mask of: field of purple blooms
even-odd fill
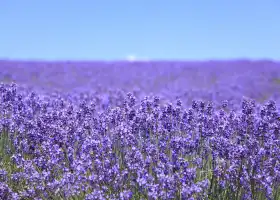
[[[190,200],[265,200],[280,200],[280,64],[268,61],[194,62],[116,62],[112,63],[98,62],[28,62],[0,61],[0,199],[7,200],[13,199],[56,200],[60,199],[87,200],[138,200],[142,199],[161,200],[167,199]]]

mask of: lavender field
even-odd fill
[[[69,62],[9,61],[1,60],[0,68],[0,199],[6,200],[13,199],[57,200],[64,199],[78,200],[82,199],[91,200],[138,200],[142,199],[155,200],[175,199],[182,200],[265,200],[280,200],[280,62],[239,60],[235,61],[183,62],[168,62],[164,61],[144,62],[137,61],[133,62]]]

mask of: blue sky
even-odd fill
[[[0,58],[21,59],[68,60],[117,60],[129,57],[136,57],[136,59],[165,60],[195,60],[248,58],[253,59],[271,59],[280,60],[280,1],[274,0],[237,0],[233,1],[221,0],[125,0],[44,0],[1,0],[0,5]]]

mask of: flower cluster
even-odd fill
[[[18,88],[15,84],[9,85],[1,84],[0,89],[0,199],[99,199],[123,200],[136,199],[180,199],[184,200],[221,199],[245,199],[249,200],[262,199],[276,200],[280,198],[280,114],[274,101],[261,105],[250,99],[243,99],[239,110],[230,110],[227,101],[222,102],[220,107],[216,108],[214,102],[193,101],[191,108],[184,108],[180,99],[173,103],[162,104],[160,97],[144,98],[139,103],[133,94],[128,93],[119,106],[105,106],[101,113],[96,109],[99,103],[88,98],[75,98],[57,94],[44,96],[31,91]]]

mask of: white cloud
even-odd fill
[[[138,57],[132,54],[130,56],[129,54],[126,58],[126,60],[131,61],[129,62],[138,61],[149,61],[149,59],[148,58],[144,58]]]
[[[136,60],[136,56],[134,55],[131,55],[127,56],[126,60],[131,61],[135,61]]]

